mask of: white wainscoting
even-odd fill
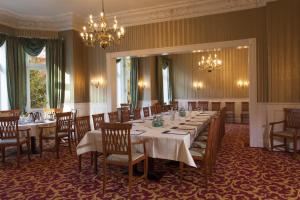
[[[191,101],[196,101],[194,102],[203,101],[207,101],[209,102],[209,106],[208,109],[211,110],[212,108],[211,102],[221,102],[221,108],[225,107],[225,102],[235,102],[235,122],[239,123],[240,121],[241,123],[241,102],[249,102],[249,100],[248,98],[236,99],[223,99],[213,98],[211,99],[176,99],[177,102],[178,100],[178,104],[179,108],[182,107],[183,107],[186,109],[188,109],[188,102]]]

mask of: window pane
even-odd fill
[[[166,105],[169,101],[169,69],[168,67],[164,69],[163,70],[163,98],[165,104],[166,102]]]
[[[44,70],[30,69],[30,97],[31,103],[30,101],[31,108],[42,108],[46,107],[47,103],[46,88],[46,71]]]
[[[6,73],[7,69],[6,64],[6,43],[4,43],[0,48],[0,85],[0,110],[8,110],[9,108],[9,104],[7,86],[7,77]]]
[[[39,65],[41,64],[45,64],[46,62],[46,51],[44,47],[42,51],[38,56],[33,56],[27,55],[28,57],[28,64],[35,64],[33,65],[39,64]]]

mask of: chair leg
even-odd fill
[[[90,152],[90,163],[92,167],[93,165],[94,159],[93,155],[94,157],[94,152]]]
[[[2,149],[2,162],[5,162],[5,147],[2,147],[1,151]]]
[[[28,160],[31,161],[31,156],[30,158],[31,150],[30,142],[28,139],[26,143],[27,147],[27,152]]]
[[[40,153],[40,157],[42,157],[43,150],[43,146],[42,137],[39,137],[39,141]]]
[[[78,156],[79,168],[79,173],[81,171],[81,167],[82,159],[82,155],[80,155]]]
[[[144,161],[144,178],[147,184],[148,178],[148,158],[146,157]]]
[[[70,154],[72,154],[71,143],[71,137],[69,133],[68,137],[68,141],[69,149]]]
[[[183,177],[184,163],[182,162],[179,163],[180,173],[180,183],[182,183]]]
[[[284,141],[285,151],[288,152],[288,149],[287,138],[284,138]]]
[[[294,145],[293,153],[293,157],[296,158],[297,154],[297,139],[294,135],[293,143],[294,143],[293,147]]]
[[[98,155],[96,150],[93,154],[94,158],[94,171],[96,175],[98,172],[98,161],[97,163]]]
[[[132,187],[132,180],[133,166],[130,164],[128,168],[129,173],[128,174],[128,180],[129,194],[129,199],[131,199]]]
[[[19,169],[20,165],[20,147],[21,145],[17,147],[17,157],[16,155],[17,162],[17,166]]]
[[[274,145],[273,137],[271,133],[270,138],[271,151],[273,151]]]
[[[57,159],[59,159],[59,150],[60,140],[58,137],[55,141],[56,155]]]
[[[104,157],[103,168],[103,197],[105,193],[106,181],[106,168],[107,168],[105,159]]]

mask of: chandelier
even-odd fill
[[[114,16],[114,21],[111,29],[108,24],[105,16],[104,9],[104,5],[103,0],[102,1],[102,10],[99,16],[94,17],[93,15],[89,15],[89,20],[87,26],[83,26],[83,30],[80,34],[85,44],[92,47],[99,46],[104,49],[111,45],[115,40],[119,40],[123,38],[125,33],[125,30],[123,26],[119,26],[118,23],[116,16]]]
[[[211,72],[214,70],[219,69],[222,67],[222,60],[218,58],[216,53],[215,52],[213,56],[210,52],[207,57],[203,56],[202,55],[201,61],[198,62],[198,65],[199,69],[204,71]]]

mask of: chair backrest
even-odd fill
[[[191,108],[193,110],[197,110],[197,102],[191,101],[190,102],[189,100],[188,105],[189,110]]]
[[[235,108],[235,102],[225,102],[225,105],[226,111],[230,111],[234,112]]]
[[[173,109],[174,110],[178,110],[178,101],[173,101],[171,102],[170,103],[170,104]]]
[[[0,139],[17,139],[17,143],[19,141],[18,126],[18,124],[19,116],[11,116],[9,117],[0,117]]]
[[[34,121],[38,119],[41,119],[42,115],[40,112],[30,112],[29,114],[32,118]]]
[[[115,123],[119,121],[118,118],[118,112],[116,111],[114,112],[110,112],[108,113],[109,117],[110,124],[111,123]]]
[[[81,117],[77,117],[75,124],[76,126],[76,130],[78,142],[83,138],[86,133],[86,132],[91,131],[90,120],[90,116],[83,116]]]
[[[56,132],[70,132],[72,120],[71,117],[72,113],[70,112],[67,112],[63,113],[56,113]]]
[[[150,115],[149,107],[144,107],[143,110],[144,117],[149,117]]]
[[[136,120],[141,119],[141,112],[140,108],[138,108],[134,110],[134,119]]]
[[[63,109],[59,108],[53,108],[53,112],[56,113],[62,113],[63,111]]]
[[[131,142],[130,131],[132,127],[132,124],[124,124],[108,123],[105,123],[101,124],[102,137],[102,141],[103,151],[104,157],[109,154],[129,155],[129,159],[131,160]]]
[[[163,113],[164,112],[169,112],[167,111],[171,110],[171,106],[169,105],[163,105],[162,108]]]
[[[13,109],[15,110],[10,110],[0,111],[0,117],[4,117],[19,116],[20,114],[20,110],[18,109]]]
[[[291,128],[300,129],[300,109],[292,109],[286,108],[284,109],[285,113],[285,122],[284,126],[285,130],[287,128]]]
[[[153,115],[158,114],[156,109],[156,105],[152,105],[151,107],[150,105],[151,115]]]
[[[126,109],[122,110],[121,111],[121,122],[126,122],[130,121],[130,111],[128,109],[124,110]]]
[[[203,109],[204,111],[208,111],[208,106],[209,102],[207,101],[199,101],[198,103],[198,107]]]
[[[100,128],[100,124],[104,122],[105,122],[104,115],[104,113],[100,114],[96,114],[92,115],[94,128],[95,130],[99,130]]]
[[[163,112],[162,105],[158,103],[156,105],[156,113],[159,114]]]
[[[242,112],[248,112],[249,110],[249,102],[242,102],[241,104],[242,108]]]
[[[212,105],[212,111],[220,111],[221,105],[221,103],[219,102],[213,102],[211,103]]]

